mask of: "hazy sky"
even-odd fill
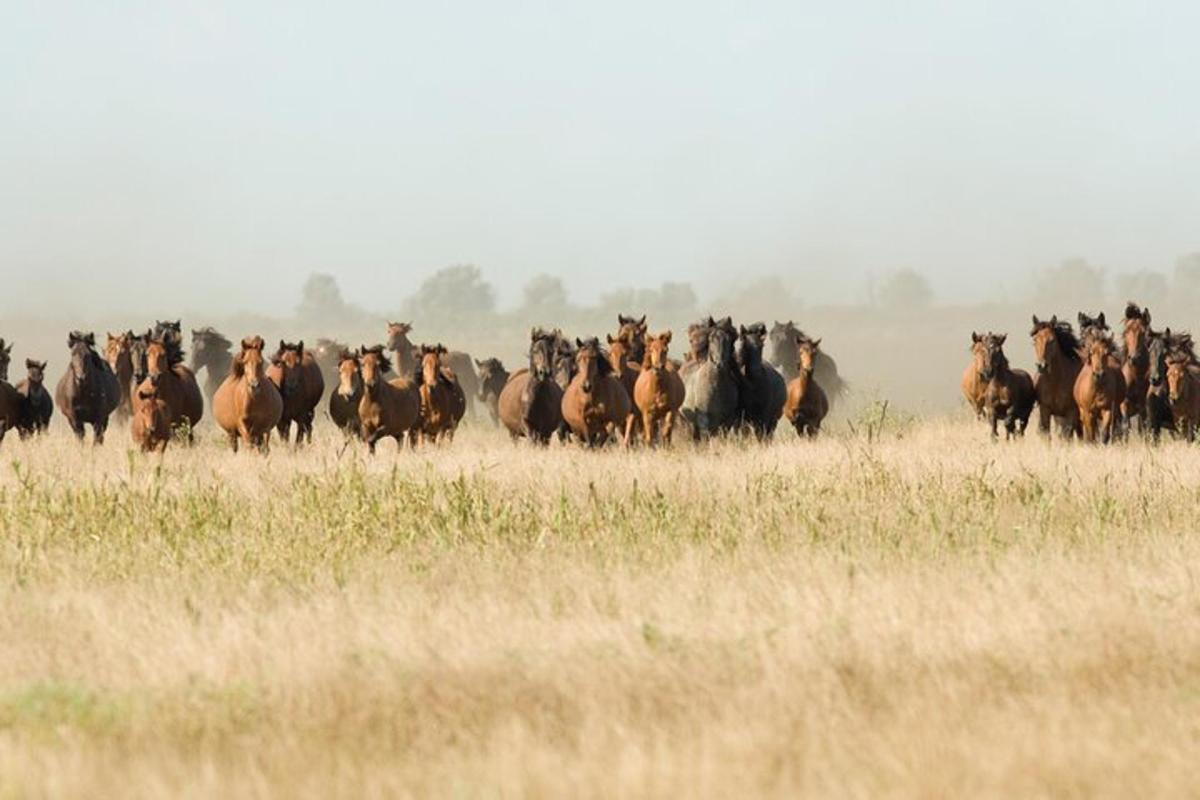
[[[0,311],[40,307],[56,296],[69,307],[290,310],[309,271],[333,271],[349,299],[380,311],[395,307],[421,276],[451,262],[476,262],[511,301],[527,277],[542,271],[564,275],[578,301],[616,285],[691,279],[704,294],[746,274],[784,272],[816,299],[850,297],[870,273],[905,265],[928,271],[942,296],[975,299],[1065,256],[1083,255],[1112,269],[1168,268],[1176,254],[1200,248],[1200,6],[1192,2],[680,3],[476,3],[46,2],[3,0],[0,43]]]

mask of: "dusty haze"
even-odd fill
[[[397,5],[214,3],[179,6],[21,4],[7,11],[0,77],[0,272],[9,280],[0,301],[2,334],[55,359],[65,327],[136,327],[163,317],[293,334],[368,335],[383,317],[399,316],[421,281],[447,264],[474,263],[496,294],[495,314],[509,314],[500,345],[489,324],[425,326],[429,336],[460,335],[462,346],[516,357],[525,322],[562,322],[600,332],[602,297],[616,289],[688,282],[698,301],[664,321],[677,326],[692,312],[725,311],[730,296],[753,280],[775,277],[790,294],[767,291],[733,305],[758,318],[796,318],[840,351],[850,377],[918,403],[952,403],[955,362],[972,325],[1025,326],[1029,312],[1075,314],[1071,293],[1052,308],[1036,290],[1036,276],[1067,258],[1083,257],[1104,275],[1103,301],[1114,315],[1125,298],[1118,277],[1151,271],[1175,286],[1177,259],[1200,248],[1194,221],[1200,217],[1200,71],[1193,40],[1200,13],[1191,3],[1158,3],[1152,11],[1103,3],[1033,4],[760,4],[753,12],[731,4],[612,4],[591,10],[532,4]],[[372,316],[358,324],[326,326],[294,317],[304,280],[313,272],[333,274],[347,303]],[[934,311],[878,314],[877,286],[901,268],[927,277]],[[572,308],[519,317],[523,286],[540,273],[561,277]],[[936,369],[914,384],[878,337],[909,336],[913,354],[937,349]]]

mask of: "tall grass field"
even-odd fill
[[[661,451],[518,446],[487,426],[468,427],[448,446],[400,452],[386,442],[373,460],[323,424],[311,449],[233,454],[207,423],[194,449],[172,448],[161,458],[131,452],[127,430],[114,428],[103,448],[80,447],[60,426],[39,442],[5,438],[0,458],[0,796],[155,797],[876,797],[1181,796],[1200,785],[1200,451],[1179,442],[1092,447],[1039,440],[992,444],[981,423],[950,417],[833,427],[817,442],[800,441],[786,429],[769,448],[736,441]]]

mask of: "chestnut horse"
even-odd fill
[[[1074,387],[1083,365],[1079,350],[1080,345],[1073,332],[1069,323],[1060,321],[1054,316],[1049,320],[1040,320],[1034,314],[1031,334],[1037,369],[1035,388],[1037,402],[1039,431],[1049,436],[1052,419],[1059,419],[1061,433],[1067,438],[1080,433],[1079,410],[1074,397]]]
[[[818,435],[822,422],[829,410],[829,402],[826,394],[815,378],[815,370],[818,364],[820,339],[815,340],[797,335],[797,376],[787,383],[787,400],[782,414],[794,427],[798,435],[814,438]]]
[[[654,336],[644,334],[644,359],[641,371],[638,373],[632,396],[640,417],[640,425],[644,443],[648,446],[654,445],[656,437],[664,444],[670,445],[673,429],[685,396],[684,384],[677,371],[671,367],[668,351],[672,335],[669,330]]]
[[[1073,392],[1085,441],[1094,442],[1099,438],[1105,445],[1120,435],[1120,407],[1126,396],[1125,382],[1114,355],[1114,345],[1110,339],[1097,332],[1093,332],[1086,347],[1086,360],[1077,378]]]
[[[277,425],[282,415],[283,405],[278,389],[266,376],[266,360],[263,354],[264,342],[260,335],[241,340],[241,350],[231,363],[230,372],[215,394],[213,400],[213,418],[226,433],[232,448],[237,453],[239,441],[266,453],[269,449],[270,433]]]
[[[1122,353],[1122,372],[1127,388],[1127,395],[1122,405],[1122,416],[1129,423],[1136,417],[1140,434],[1147,434],[1147,398],[1149,387],[1150,358],[1149,347],[1151,320],[1149,309],[1142,309],[1130,301],[1125,308]]]
[[[131,416],[133,408],[131,393],[134,385],[134,373],[132,357],[132,345],[134,338],[132,331],[115,335],[108,331],[103,355],[117,379],[120,393],[120,398],[118,406],[114,413],[119,420],[125,420]]]
[[[281,340],[277,351],[272,357],[267,375],[279,391],[283,402],[283,411],[277,427],[280,436],[284,442],[289,442],[292,423],[297,424],[296,444],[311,443],[315,409],[324,393],[324,377],[311,352],[305,350],[303,341],[292,343]]]
[[[439,442],[444,439],[452,440],[456,428],[465,413],[465,399],[462,388],[458,384],[453,372],[443,365],[442,358],[446,352],[444,346],[438,344],[434,346],[422,345],[420,349],[421,357],[418,381],[420,400],[420,437],[422,442]]]
[[[508,380],[501,391],[497,402],[499,419],[515,441],[522,436],[537,444],[545,445],[563,426],[561,407],[563,392],[555,377],[556,362],[559,356],[559,337],[557,333],[534,328],[531,332],[528,367],[517,370]]]
[[[633,350],[623,338],[615,338],[610,335],[607,339],[609,347],[608,359],[614,375],[619,379],[631,399],[633,396],[645,350],[644,342],[639,349],[642,355],[637,364],[633,362]]]
[[[390,361],[383,353],[383,345],[368,347],[363,345],[360,350],[359,361],[363,385],[363,392],[358,411],[361,434],[370,454],[374,454],[379,440],[386,437],[393,437],[399,446],[403,445],[404,440],[407,436],[411,444],[415,444],[418,426],[420,422],[420,395],[414,379],[405,374],[388,381],[383,375],[392,368]]]
[[[972,331],[971,361],[964,371],[960,384],[962,393],[970,408],[974,411],[977,418],[984,418],[984,403],[986,395],[988,381],[982,375],[987,370],[988,356],[984,336]]]
[[[133,441],[144,452],[164,452],[172,435],[171,412],[167,402],[160,395],[159,388],[152,379],[148,378],[133,391],[133,411],[130,428]]]
[[[152,339],[146,349],[148,382],[156,388],[155,397],[165,403],[168,410],[168,422],[172,430],[184,428],[189,445],[194,442],[194,430],[203,415],[203,396],[191,370],[182,363],[169,364],[167,346],[162,340]],[[138,388],[145,388],[146,380]]]
[[[612,373],[611,365],[602,352],[598,338],[593,337],[586,340],[577,339],[576,362],[578,369],[562,399],[562,416],[573,434],[590,447],[602,445],[612,436],[619,436],[627,446],[634,422],[631,400],[623,385]]]
[[[360,433],[360,425],[358,410],[363,391],[359,357],[356,351],[343,350],[339,355],[336,373],[335,389],[331,393],[329,403],[329,412],[331,420],[348,436],[358,437]]]

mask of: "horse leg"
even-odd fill
[[[227,434],[232,451],[236,454],[238,451],[240,438],[238,432],[235,430]]]
[[[987,420],[989,424],[990,428],[991,439],[994,441],[998,440],[998,417],[993,408],[989,407],[986,411]]]
[[[93,445],[98,446],[103,444],[106,426],[106,421],[93,423]]]
[[[1045,405],[1039,402],[1038,405],[1038,422],[1039,432],[1048,438],[1051,433],[1051,422],[1052,416]]]

